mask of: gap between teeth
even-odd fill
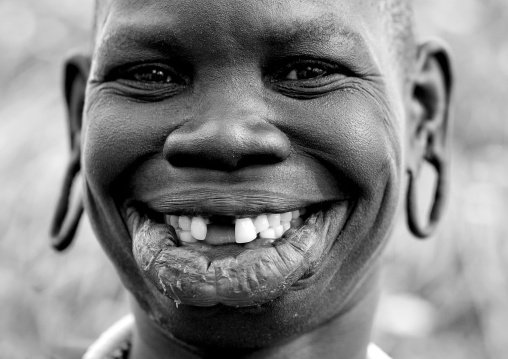
[[[296,228],[301,226],[303,222],[301,215],[305,214],[305,209],[279,214],[263,214],[250,218],[239,218],[234,221],[235,229],[235,239],[236,243],[242,244],[251,242],[258,238],[269,240],[275,240],[281,238],[285,232],[291,228]],[[190,243],[195,243],[199,241],[204,241],[207,235],[207,226],[211,223],[209,219],[201,216],[191,217],[187,216],[165,215],[166,224],[169,224],[174,227],[181,242]]]

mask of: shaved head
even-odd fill
[[[406,77],[411,73],[413,64],[416,57],[416,46],[414,29],[413,0],[374,0],[379,2],[379,8],[380,12],[383,16],[388,38],[393,40],[393,46],[390,50],[395,60],[401,67],[401,73]],[[99,0],[95,0],[93,24],[93,38],[95,38],[97,27],[97,23],[102,7],[109,1]]]

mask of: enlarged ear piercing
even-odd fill
[[[409,228],[414,235],[419,238],[425,238],[431,236],[434,232],[442,216],[444,211],[448,182],[447,173],[442,164],[437,158],[434,157],[427,160],[435,168],[437,175],[437,181],[434,198],[427,225],[423,226],[418,219],[417,192],[415,182],[416,180],[412,171],[408,171],[409,177],[407,197],[406,206],[407,204],[407,218]]]
[[[74,201],[70,203],[73,185],[74,186],[80,170],[80,150],[77,148],[72,152],[70,161],[68,166],[66,172],[61,192],[54,215],[50,231],[52,246],[58,251],[62,251],[68,247],[72,242],[78,227],[80,219],[84,211],[82,195],[79,187],[78,193]]]

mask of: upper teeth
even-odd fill
[[[285,232],[292,227],[300,227],[304,221],[299,217],[304,214],[305,209],[279,214],[262,214],[252,218],[248,217],[235,219],[235,239],[236,243],[248,243],[253,241],[257,238],[270,239],[274,240],[282,237]],[[191,217],[187,216],[165,215],[166,223],[174,227],[180,240],[187,243],[192,243],[205,240],[207,236],[208,225],[210,220],[201,216]]]

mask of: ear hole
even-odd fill
[[[70,204],[75,206],[82,198],[82,191],[83,181],[82,176],[80,172],[79,171],[74,179],[74,180],[69,198],[69,200]]]
[[[434,201],[434,195],[438,181],[438,174],[434,166],[427,162],[428,161],[423,161],[418,174],[416,184],[416,191],[418,198],[417,208],[417,212],[418,218],[429,218],[431,209]]]

